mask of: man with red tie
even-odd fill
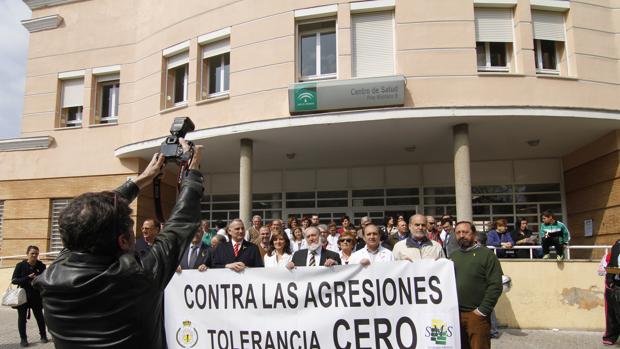
[[[258,247],[254,244],[245,240],[245,230],[243,222],[239,219],[233,219],[228,227],[228,232],[231,237],[230,241],[224,243],[214,250],[211,263],[213,268],[227,268],[239,272],[243,271],[247,267],[263,267],[264,265]]]

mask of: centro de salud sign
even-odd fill
[[[389,76],[340,80],[328,80],[298,83],[289,86],[288,94],[289,100],[289,110],[292,114],[319,111],[354,109],[404,105],[404,98],[405,80],[404,76]]]

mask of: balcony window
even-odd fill
[[[230,69],[230,42],[228,38],[204,46],[203,50],[202,73],[202,88],[201,99],[205,99],[225,95],[229,93]]]
[[[513,31],[513,26],[512,9],[504,8],[475,8],[476,51],[477,57],[477,65],[478,71],[487,71],[506,72],[510,71],[510,58],[512,53]]]
[[[62,80],[61,89],[61,99],[59,127],[77,127],[82,125],[83,100],[84,86],[84,78],[72,79]]]
[[[298,28],[299,32],[299,68],[300,80],[309,80],[335,78],[337,74],[337,61],[336,38],[335,22],[334,20],[300,24]]]
[[[96,101],[95,124],[104,124],[117,123],[118,119],[118,114],[120,90],[120,85],[119,74],[111,74],[97,77],[96,97]]]
[[[188,83],[189,57],[187,51],[167,58],[166,66],[167,68],[166,74],[165,95],[165,108],[172,108],[172,107],[186,104],[187,100]]]

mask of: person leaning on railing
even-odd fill
[[[154,178],[163,172],[164,158],[155,155],[143,173],[112,191],[83,194],[75,198],[61,214],[59,221],[61,237],[66,248],[41,276],[34,280],[34,287],[41,292],[46,321],[57,349],[70,348],[165,348],[163,318],[163,290],[173,275],[200,223],[200,200],[203,194],[203,177],[199,170],[201,148],[197,147],[188,172],[183,175],[179,194],[169,219],[149,250],[143,254],[134,253],[135,238],[129,203],[136,198],[140,190],[151,184]],[[189,151],[188,144],[181,140],[185,152]]]

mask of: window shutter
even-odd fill
[[[52,209],[51,226],[50,247],[49,251],[52,252],[60,251],[64,248],[61,238],[59,230],[59,217],[61,212],[66,208],[69,203],[70,199],[52,199]]]
[[[186,51],[179,54],[167,58],[167,69],[170,69],[189,63],[189,53],[190,52]]]
[[[230,52],[230,40],[231,39],[227,38],[222,40],[205,45],[203,52],[203,59],[219,55],[225,53]]]
[[[534,39],[542,40],[561,41],[565,41],[564,18],[564,13],[558,12],[534,10],[532,13]]]
[[[84,79],[71,79],[67,80],[62,80],[62,102],[61,104],[62,108],[81,106],[83,105]]]
[[[391,75],[394,74],[394,54],[393,31],[393,12],[371,12],[352,15],[352,72],[354,77],[361,77]]]
[[[97,82],[103,82],[119,80],[120,78],[120,74],[118,73],[114,73],[116,74],[101,75],[97,77]]]
[[[475,8],[475,19],[476,41],[479,42],[512,42],[513,38],[512,9],[508,8]]]

